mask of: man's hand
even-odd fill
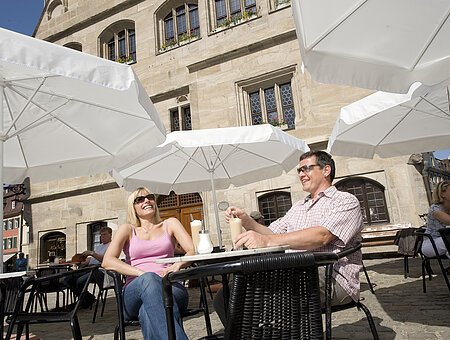
[[[84,251],[82,254],[84,257],[90,256],[93,256],[94,254],[94,252],[89,250]]]
[[[244,246],[248,248],[248,249],[261,248],[268,247],[271,235],[265,235],[252,231],[246,231],[238,236],[235,240],[235,244],[234,249],[238,249],[240,246]]]

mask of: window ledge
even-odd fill
[[[231,22],[225,25],[216,27],[212,32],[213,33],[217,33],[224,30],[240,25],[250,21],[254,20],[259,17],[257,14],[254,15],[248,18],[242,18],[234,22]]]
[[[282,9],[290,6],[291,5],[290,0],[279,0],[277,5],[275,9],[276,10]]]
[[[169,46],[165,47],[159,49],[159,53],[164,53],[171,50],[193,42],[200,39],[199,35],[195,37],[189,38],[179,41],[176,42]]]

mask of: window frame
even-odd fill
[[[252,0],[210,0],[209,6],[210,10],[210,20],[211,30],[214,31],[236,25],[236,24],[240,22],[244,22],[258,16],[257,1],[253,0],[252,4],[247,4],[247,2]],[[217,3],[222,1],[224,4],[225,15],[218,16],[218,10]],[[239,1],[239,9],[232,9],[232,1]]]
[[[292,196],[290,192],[288,191],[284,191],[276,190],[278,191],[273,191],[266,193],[262,195],[257,197],[259,211],[260,211],[263,216],[264,223],[267,227],[268,226],[274,221],[279,218],[285,215],[286,212],[292,207]],[[263,205],[263,200],[269,198],[269,197],[273,197],[273,201],[275,206],[275,217],[271,219],[270,216],[267,216],[266,209]],[[290,206],[284,213],[284,214],[281,214],[279,209],[278,206],[278,202],[277,197],[279,196],[284,196],[288,197],[290,202]]]
[[[111,25],[99,35],[100,47],[100,56],[106,59],[122,63],[132,64],[137,62],[136,41],[136,31],[134,22],[129,20],[122,20]]]
[[[357,197],[360,202],[362,211],[364,210],[366,218],[366,221],[363,220],[364,226],[369,226],[376,225],[389,224],[390,222],[389,210],[387,204],[385,192],[385,187],[381,184],[373,179],[362,177],[350,177],[341,180],[334,184],[336,188],[341,191],[350,192],[342,189],[342,187],[350,183],[356,182],[361,184],[363,201],[361,202],[358,197]],[[369,184],[376,188],[378,188],[382,196],[382,200],[384,212],[386,219],[384,220],[372,221],[370,210],[369,201],[367,197],[367,191],[366,184]],[[375,206],[379,209],[381,207]]]
[[[171,132],[176,131],[182,131],[191,130],[193,129],[192,122],[192,112],[189,104],[184,104],[171,109],[169,109],[169,113],[170,127]],[[190,122],[190,129],[189,127],[188,129],[185,112],[187,108],[189,110]],[[174,113],[178,113],[177,114],[179,129],[175,129],[174,124],[174,118],[173,120]]]
[[[192,1],[185,1],[183,2],[172,2],[157,11],[157,19],[159,29],[158,50],[160,52],[164,52],[171,49],[199,39],[201,35],[200,24],[199,7],[198,2]],[[184,30],[180,31],[178,18],[184,17]],[[166,23],[171,21],[172,30],[173,34],[169,36],[167,34],[168,29]],[[196,20],[191,15],[196,11]],[[198,24],[195,26],[194,21]],[[183,12],[179,11],[183,8]]]
[[[252,78],[236,82],[236,95],[238,99],[239,125],[246,126],[254,125],[250,96],[252,94],[258,92],[261,109],[262,123],[268,122],[264,93],[264,89],[272,87],[278,86],[278,90],[275,89],[276,94],[278,125],[282,130],[288,130],[295,129],[301,118],[301,107],[299,104],[299,97],[297,85],[297,65],[291,65],[284,68],[276,70],[256,76]],[[284,119],[282,100],[279,91],[279,87],[290,82],[290,88],[292,104],[291,106],[294,112],[294,118],[290,126],[282,124]]]

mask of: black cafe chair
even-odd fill
[[[326,315],[326,338],[327,340],[331,339],[332,330],[331,325],[331,317],[332,313],[353,308],[358,308],[358,310],[362,310],[365,314],[374,340],[378,340],[379,339],[377,331],[371,314],[369,310],[360,300],[356,301],[352,301],[348,303],[343,305],[331,306],[330,302],[331,300],[331,281],[333,269],[333,263],[326,265],[326,284],[325,288],[327,296],[325,303],[325,307],[322,309],[322,313]],[[345,257],[361,249],[361,244],[347,249],[341,252],[337,253],[338,260]],[[366,273],[365,269],[363,263],[363,268]],[[372,289],[372,293],[375,294],[373,291]],[[366,274],[368,279],[367,272]]]
[[[230,262],[207,265],[168,274],[163,279],[163,295],[170,340],[175,340],[175,330],[173,314],[173,298],[171,288],[171,283],[178,280],[202,278],[206,276],[217,275],[234,274],[231,291],[224,337],[226,339],[323,339],[322,315],[320,305],[320,296],[318,272],[318,266],[334,262],[338,259],[335,253],[327,253],[298,252],[285,254],[274,254],[259,256],[251,256]],[[202,339],[210,339],[210,336]]]
[[[115,328],[114,335],[114,340],[126,340],[125,328],[129,326],[140,326],[139,320],[125,320],[123,310],[124,310],[123,297],[122,291],[124,282],[122,276],[115,271],[111,270],[107,270],[106,273],[111,276],[114,280],[114,290],[116,298],[118,317],[118,323]],[[209,314],[208,304],[207,301],[206,294],[203,282],[200,279],[199,285],[201,296],[201,307],[197,308],[188,308],[181,316],[183,318],[202,313],[204,314],[206,328],[208,336],[212,334],[212,329]]]
[[[423,230],[418,230],[414,233],[421,239],[422,243],[425,238],[429,239],[435,253],[435,256],[429,257],[423,254],[421,249],[419,249],[419,253],[421,257],[422,261],[422,276],[423,292],[426,293],[426,276],[425,272],[427,272],[430,280],[432,279],[432,271],[430,261],[433,260],[437,260],[440,268],[448,289],[450,292],[450,283],[445,269],[441,260],[446,258],[446,256],[440,256],[434,241],[430,234],[425,233]]]
[[[78,299],[75,303],[53,311],[47,311],[43,310],[39,311],[33,310],[33,303],[35,296],[38,292],[40,286],[44,286],[57,281],[62,282],[67,277],[81,273],[89,273],[89,279],[92,275],[92,271],[96,268],[94,265],[76,270],[72,270],[49,275],[48,276],[34,277],[29,278],[24,282],[20,288],[13,314],[6,320],[9,325],[5,339],[10,340],[14,329],[17,325],[16,338],[20,339],[25,325],[27,340],[29,337],[28,324],[69,322],[72,330],[73,339],[82,340],[82,336],[77,316],[77,312],[85,294],[89,283],[89,280],[87,280]],[[29,295],[28,301],[25,303],[25,298]]]

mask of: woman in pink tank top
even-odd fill
[[[160,218],[154,195],[146,188],[141,187],[135,190],[128,198],[127,224],[120,225],[103,259],[103,267],[127,275],[127,281],[123,291],[124,303],[124,315],[127,320],[139,319],[144,339],[153,339],[158,340],[167,338],[167,328],[162,296],[162,277],[169,272],[178,270],[189,265],[187,262],[163,265],[155,263],[156,259],[173,257],[175,241],[176,239],[189,256],[194,254],[194,246],[191,238],[182,225],[176,218],[169,218],[163,222]],[[188,306],[188,293],[183,285],[176,283],[173,287],[175,327],[177,339],[188,339],[183,329],[181,314]],[[118,259],[122,249],[126,256],[126,263]]]

